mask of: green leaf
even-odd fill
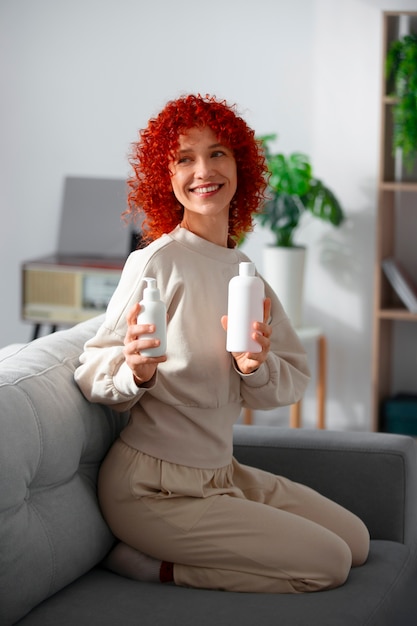
[[[344,221],[344,214],[340,204],[333,192],[320,181],[319,180],[315,180],[304,200],[306,208],[315,216],[336,226],[338,226]]]
[[[301,153],[293,153],[287,157],[282,154],[277,154],[269,157],[268,164],[271,175],[269,182],[272,189],[276,192],[299,195],[303,195],[308,191],[312,173],[311,167],[308,157]]]
[[[287,156],[281,153],[274,154],[270,151],[268,142],[276,139],[276,134],[269,134],[259,138],[263,145],[269,172],[269,200],[265,203],[262,212],[257,215],[261,224],[269,228],[274,235],[276,246],[294,247],[293,238],[303,212],[309,210],[314,216],[338,226],[344,219],[343,211],[335,195],[320,181],[313,177],[312,167],[308,156],[303,153],[295,152]]]
[[[387,52],[385,67],[387,79],[392,80],[395,96],[397,101],[393,108],[393,153],[397,148],[401,148],[407,169],[412,170],[417,156],[417,34],[412,33],[392,42]]]
[[[268,226],[275,236],[276,240],[276,245],[283,246],[291,246],[294,231],[298,225],[302,213],[304,208],[297,196],[293,196],[285,193],[278,193],[265,205],[264,210],[260,213],[259,218],[260,223],[264,226]]]

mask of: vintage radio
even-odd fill
[[[26,262],[22,267],[22,319],[39,324],[59,325],[74,324],[92,317],[104,311],[119,281],[125,258],[93,258],[69,255],[65,256],[55,255]]]
[[[90,178],[69,176],[65,178],[60,222],[56,254],[26,262],[22,267],[22,318],[35,324],[34,339],[42,325],[54,327],[61,325],[72,325],[96,315],[104,311],[118,283],[124,263],[129,253],[142,245],[140,218],[133,226],[127,226],[120,217],[127,204],[127,188],[125,179]]]

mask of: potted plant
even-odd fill
[[[393,133],[393,149],[401,148],[405,166],[408,171],[412,170],[417,154],[417,34],[411,33],[393,41],[389,47],[386,59],[386,73],[387,79],[392,81],[394,98],[393,115],[394,122]]]
[[[270,229],[275,239],[274,244],[264,249],[264,276],[277,293],[294,326],[302,326],[302,297],[305,256],[305,248],[294,244],[294,236],[303,214],[308,211],[314,216],[339,227],[344,219],[344,213],[338,200],[332,191],[320,180],[314,177],[309,157],[297,151],[287,156],[281,153],[273,154],[268,143],[276,139],[276,134],[259,137],[264,146],[266,161],[270,175],[268,198],[259,217],[260,223]]]

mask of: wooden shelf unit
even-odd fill
[[[375,289],[374,302],[373,328],[372,401],[373,405],[372,426],[373,430],[380,430],[381,403],[393,393],[392,383],[393,375],[393,358],[395,335],[394,328],[397,323],[417,323],[417,314],[409,311],[402,304],[382,270],[382,260],[388,257],[396,257],[396,231],[398,216],[405,196],[414,198],[407,201],[417,213],[417,162],[411,174],[401,164],[401,155],[393,152],[393,122],[392,109],[397,100],[390,95],[394,88],[385,77],[385,60],[390,43],[408,32],[417,32],[417,11],[413,12],[402,11],[396,12],[383,12],[382,80],[381,99],[381,127],[377,222],[376,229]],[[417,354],[417,345],[413,348]],[[417,275],[413,277],[417,283]]]

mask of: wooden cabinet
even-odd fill
[[[412,313],[402,302],[386,277],[381,264],[384,259],[392,257],[400,262],[417,285],[417,162],[411,173],[402,166],[400,153],[393,154],[393,124],[392,109],[396,100],[389,95],[392,91],[392,87],[385,78],[385,59],[390,43],[409,32],[417,32],[417,12],[384,12],[383,19],[381,122],[380,165],[378,192],[375,277],[373,359],[372,391],[373,395],[373,430],[381,429],[381,403],[388,397],[399,392],[417,393],[417,313]],[[407,374],[401,379],[401,368],[405,365]]]
[[[22,266],[22,298],[21,309],[22,319],[34,323],[33,339],[37,338],[42,325],[50,325],[52,332],[59,326],[70,326],[105,312],[111,297],[119,282],[125,260],[124,258],[100,257],[58,254],[25,262]]]

